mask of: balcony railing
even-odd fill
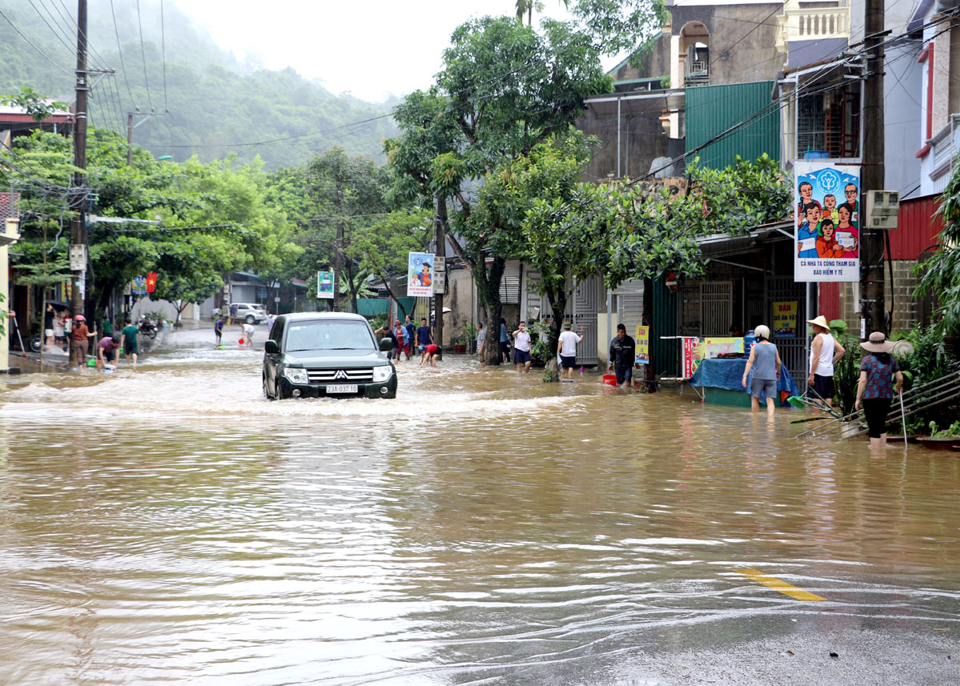
[[[817,40],[828,38],[850,38],[850,9],[847,5],[829,8],[799,8],[795,3],[789,3],[778,19],[779,30],[777,40],[777,46],[782,52],[786,52],[788,43],[792,41]]]

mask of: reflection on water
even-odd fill
[[[27,377],[0,388],[0,672],[11,683],[369,684],[458,683],[598,683],[589,676],[641,649],[687,649],[694,631],[700,644],[719,645],[745,638],[750,617],[803,617],[795,626],[830,631],[885,620],[954,620],[957,608],[958,464],[955,458],[913,447],[872,457],[864,443],[797,442],[789,411],[772,423],[743,411],[700,405],[692,394],[627,395],[601,387],[598,375],[561,385],[452,359],[437,370],[400,365],[400,395],[394,401],[334,400],[262,401],[257,354],[238,351],[191,351],[153,359],[134,371],[78,378]],[[829,599],[807,606],[759,587],[731,570],[755,567]]]

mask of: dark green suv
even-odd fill
[[[279,316],[276,320],[266,341],[263,368],[263,391],[267,399],[280,399],[292,397],[345,397],[396,398],[397,380],[394,366],[378,348],[377,340],[368,322],[362,316],[349,313],[298,313]]]

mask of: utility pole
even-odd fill
[[[335,266],[334,267],[334,288],[333,311],[340,311],[340,297],[339,282],[341,275],[342,260],[341,258],[344,233],[342,206],[343,193],[339,179],[337,181],[335,202],[337,207],[338,214],[334,255]]]
[[[437,197],[436,245],[436,253],[446,257],[446,252],[445,228],[448,219],[446,199]],[[444,299],[443,292],[435,294],[434,300],[435,343],[438,347],[442,360],[443,326],[443,303]],[[438,276],[434,274],[434,280]]]
[[[863,200],[869,190],[881,190],[885,187],[884,146],[884,47],[884,0],[865,0],[865,48],[867,56],[862,119],[863,133],[863,146],[859,221],[861,242],[861,339],[875,331],[886,331],[884,295],[884,230],[868,229]]]
[[[85,307],[87,246],[86,223],[86,149],[88,82],[87,59],[87,0],[78,0],[77,26],[76,117],[74,139],[74,164],[78,171],[74,173],[72,186],[74,190],[73,203],[76,214],[72,221],[71,240],[72,253],[82,250],[82,261],[78,266],[82,268],[73,270],[73,283],[71,291],[71,304],[75,322],[76,315],[85,313]],[[68,364],[77,361],[70,335]]]

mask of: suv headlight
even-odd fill
[[[376,383],[381,383],[387,381],[393,375],[393,368],[389,365],[381,365],[373,368],[373,381]]]
[[[283,376],[289,380],[293,384],[309,384],[309,378],[306,369],[286,367],[283,371]]]

